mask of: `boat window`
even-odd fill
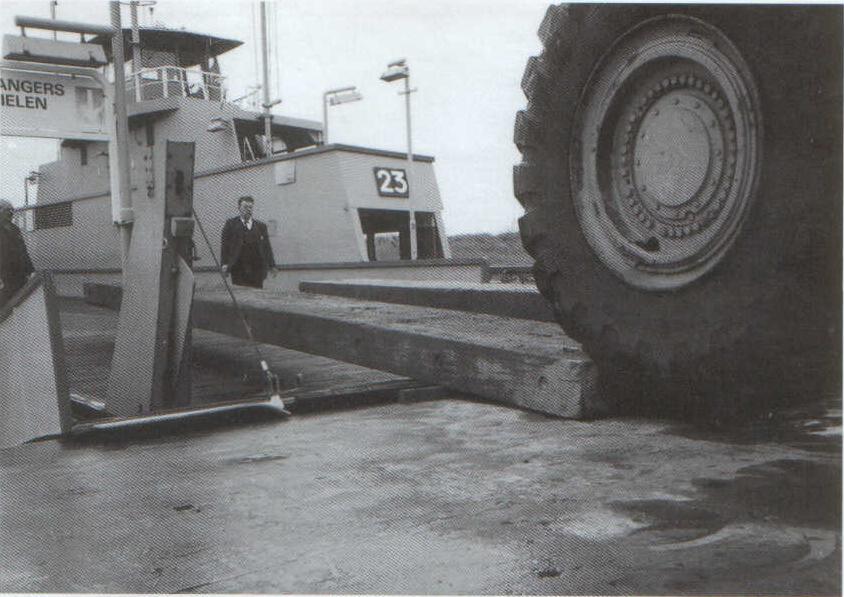
[[[263,145],[259,137],[255,135],[244,135],[238,138],[241,152],[241,158],[243,162],[258,160],[264,157]]]
[[[366,238],[368,257],[369,261],[406,260],[411,258],[409,220],[409,212],[402,210],[361,209],[358,210],[363,234]],[[415,211],[414,218],[416,223],[417,245],[417,259],[436,259],[444,257],[442,242],[434,212]]]
[[[274,136],[272,139],[272,150],[273,154],[287,153],[288,149],[287,143],[282,139],[278,137]]]
[[[248,137],[243,137],[241,141],[241,152],[243,161],[249,161],[255,159],[254,153],[252,149],[251,144]]]
[[[369,261],[388,261],[400,259],[405,260],[410,259],[409,215],[408,211],[396,210],[364,209],[358,209],[362,231],[366,238],[367,252]]]
[[[437,225],[435,214],[431,212],[416,211],[415,216],[417,231],[417,259],[435,259],[444,257],[441,240]]]

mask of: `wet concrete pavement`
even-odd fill
[[[647,420],[625,419],[579,422],[548,418],[489,404],[451,399],[430,402],[394,404],[205,430],[175,436],[41,442],[0,452],[0,591],[328,593],[569,594],[841,594],[841,416],[835,405],[794,412],[728,432]]]

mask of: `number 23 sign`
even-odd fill
[[[383,197],[388,197],[409,198],[409,186],[405,169],[395,169],[380,167],[373,168],[377,190],[379,195]]]

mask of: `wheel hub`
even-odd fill
[[[735,238],[749,206],[758,176],[760,141],[757,94],[750,73],[736,49],[718,30],[685,16],[649,20],[620,39],[602,60],[590,81],[578,111],[575,139],[583,139],[578,151],[571,152],[575,204],[582,229],[594,251],[613,272],[632,285],[651,290],[675,289],[690,283],[719,263]]]

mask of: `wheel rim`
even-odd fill
[[[612,272],[631,285],[646,290],[664,290],[684,287],[712,269],[727,253],[738,234],[756,190],[761,154],[761,127],[758,93],[749,68],[733,44],[718,30],[698,20],[673,15],[647,21],[623,36],[603,57],[590,78],[578,107],[570,168],[575,205],[581,228],[594,252]]]

